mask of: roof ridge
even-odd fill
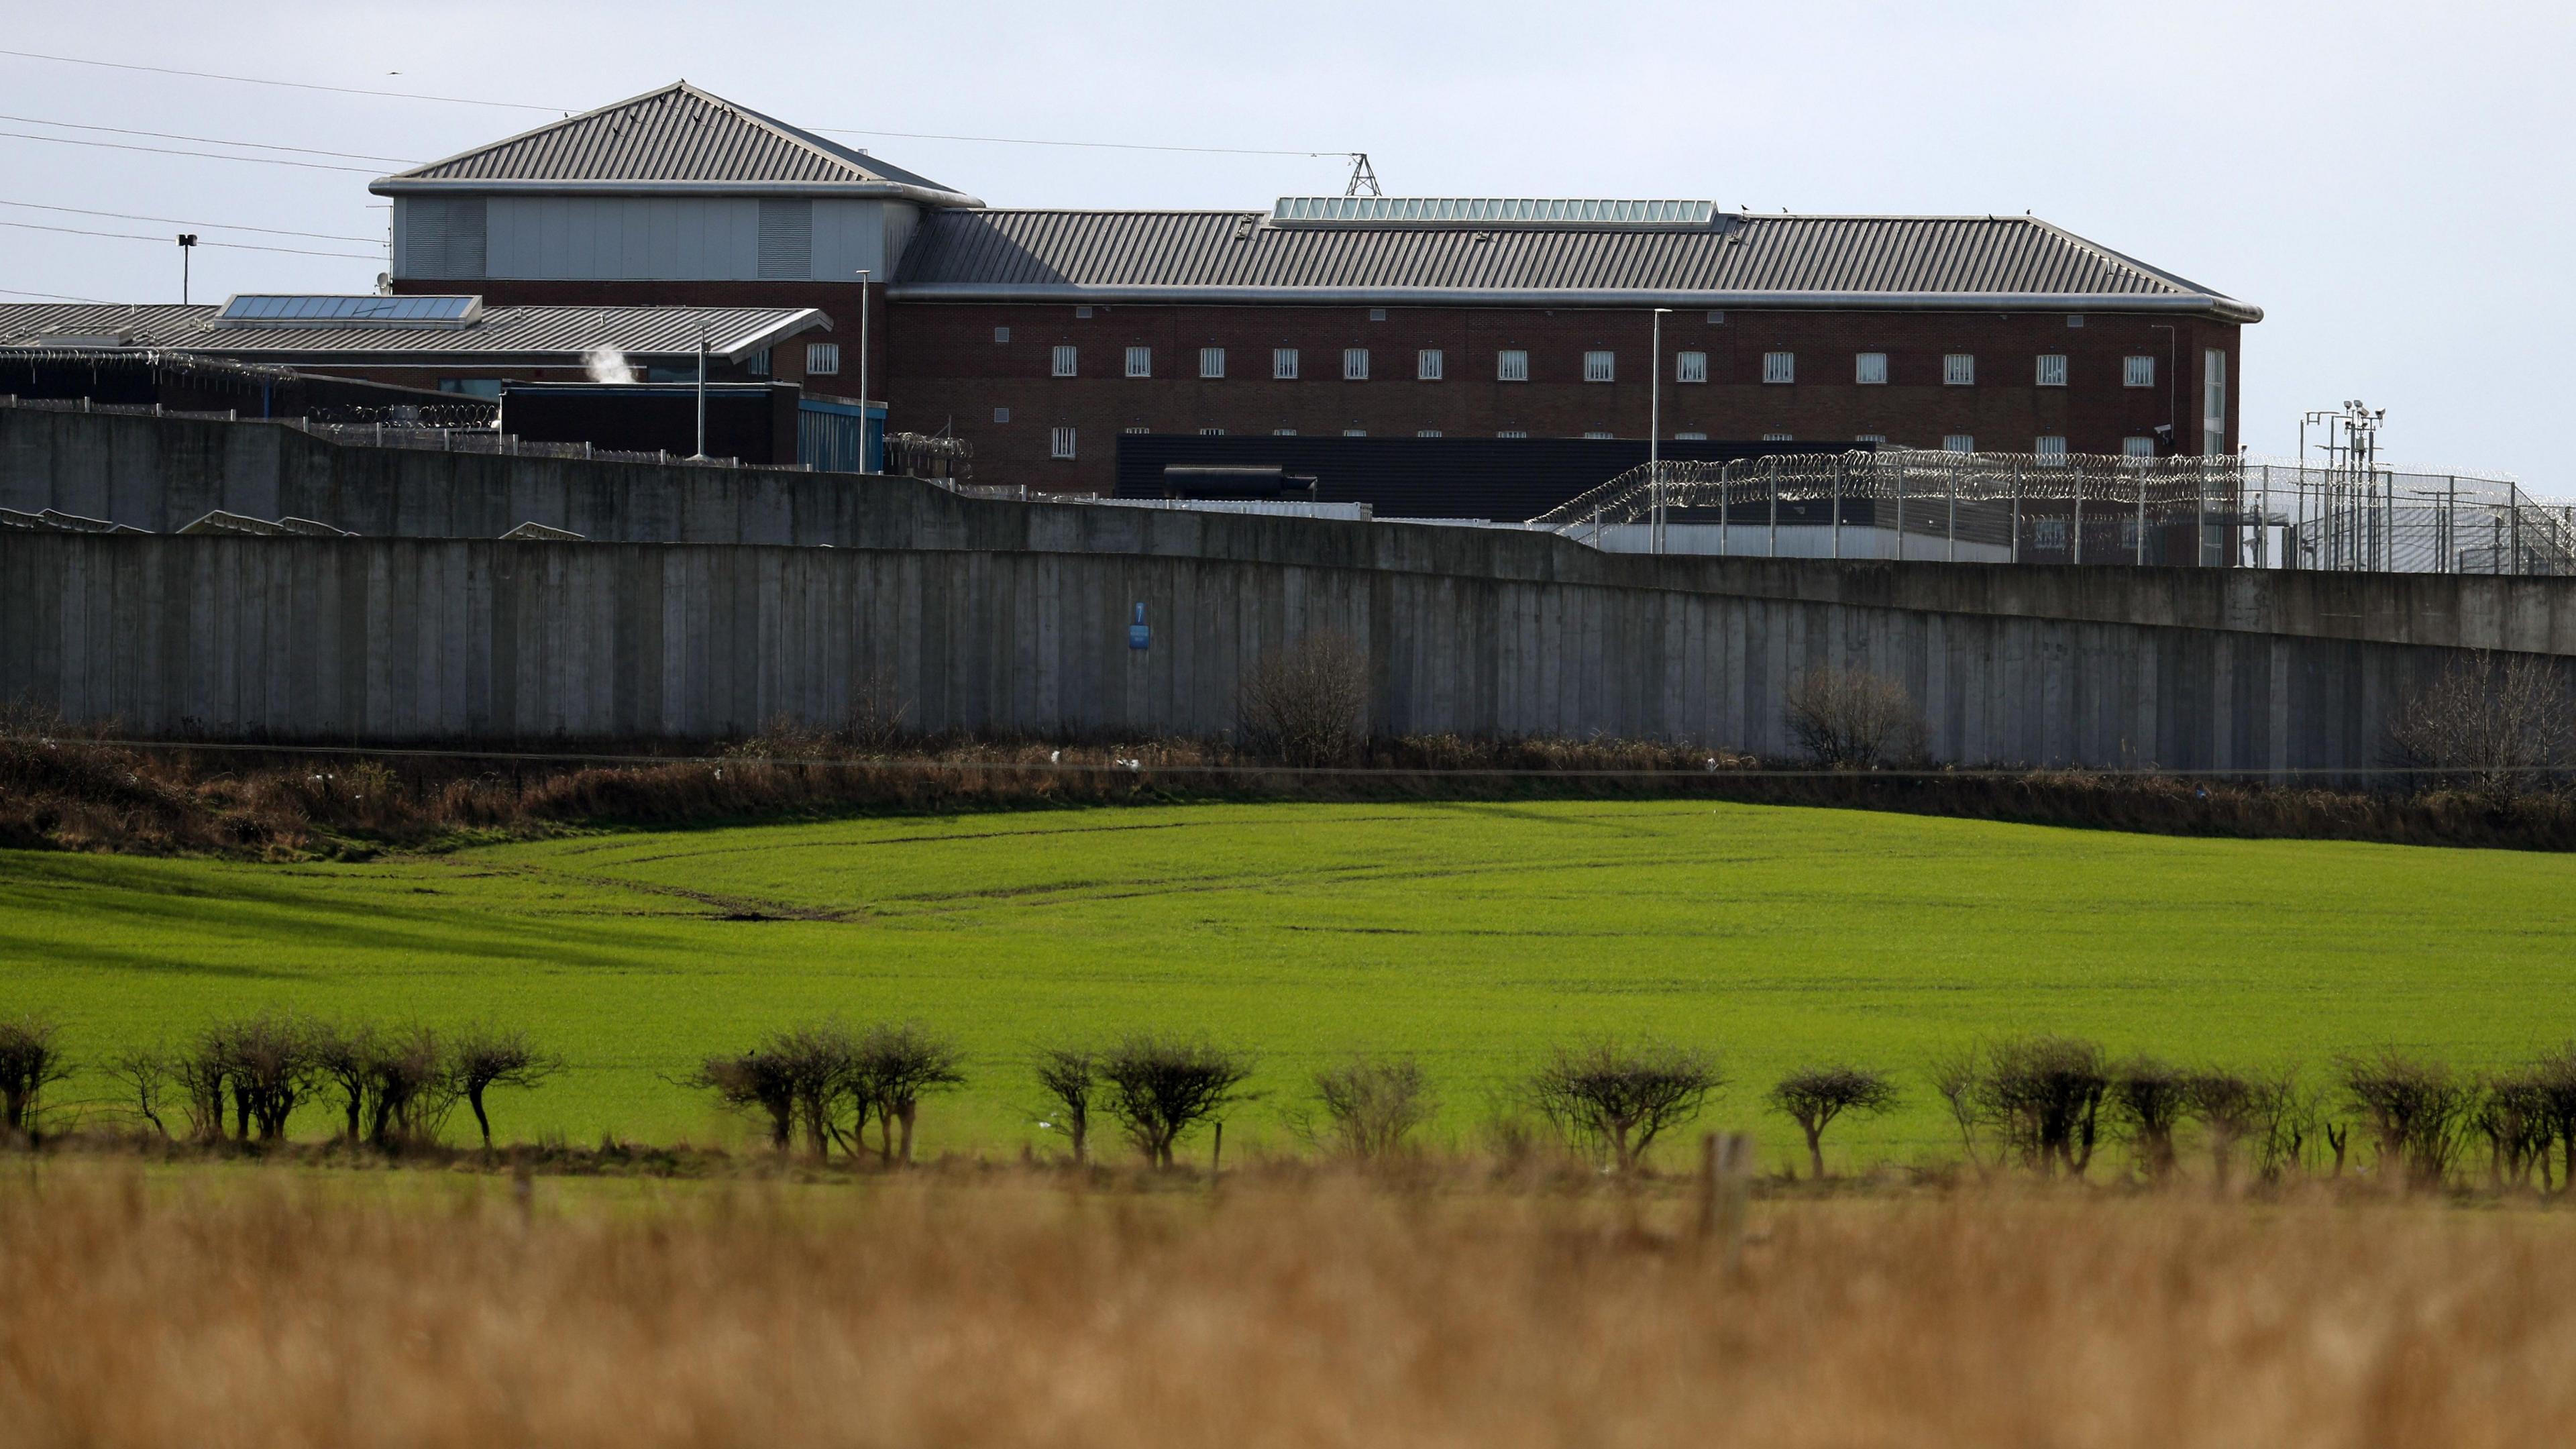
[[[887,178],[852,161],[838,149],[822,141],[817,135],[690,84],[683,79],[675,84],[676,89],[720,107],[786,141],[856,174],[861,180],[883,181]],[[865,151],[852,148],[857,154],[864,155]]]
[[[578,113],[571,113],[513,134],[394,173],[383,179],[389,180],[420,176],[521,142],[549,131],[593,118],[679,90],[690,89],[684,78],[617,101],[606,103]]]

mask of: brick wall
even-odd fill
[[[975,442],[977,480],[1106,492],[1121,430],[1410,434],[1417,432],[1644,436],[1648,433],[1650,317],[1641,310],[1390,308],[1273,306],[1098,306],[1083,318],[1072,305],[892,304],[888,309],[888,399],[894,427],[935,431],[946,425]],[[1970,434],[1982,450],[2029,451],[2041,435],[2063,436],[2072,452],[2107,452],[2171,419],[2181,451],[2201,451],[2199,361],[2204,346],[2228,352],[2231,432],[2237,329],[2233,324],[2094,313],[2072,328],[2066,315],[1728,311],[1720,322],[1695,309],[1664,318],[1662,430],[1746,441],[1777,433],[1827,442],[1880,433],[1891,443],[1937,448],[1949,434]],[[1529,381],[1497,381],[1497,353],[1508,348],[1529,353]],[[1706,383],[1673,382],[1674,353],[1706,352]],[[1887,384],[1856,384],[1855,354],[1887,353]],[[1794,383],[1763,383],[1763,353],[1794,353]],[[2036,386],[2038,355],[2066,355],[2068,386]],[[1974,385],[1945,385],[1944,354],[1976,356]],[[2155,386],[2123,386],[2124,357],[2155,357]],[[1584,381],[1587,351],[1615,353],[1615,382]],[[1274,380],[1272,350],[1297,348],[1300,378]],[[1344,349],[1369,350],[1369,380],[1344,380]],[[1417,381],[1417,354],[1442,350],[1445,380]],[[1076,429],[1076,458],[1049,458],[1051,429]],[[1225,349],[1225,378],[1200,379],[1200,348]],[[1077,347],[1078,377],[1050,376],[1056,346]],[[1151,378],[1124,376],[1126,349],[1150,348]]]

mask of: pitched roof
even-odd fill
[[[830,329],[829,319],[816,309],[783,307],[686,307],[500,306],[483,309],[478,322],[466,327],[424,327],[381,324],[218,323],[212,305],[35,303],[0,305],[0,356],[56,342],[178,351],[254,361],[330,361],[399,363],[432,358],[463,362],[577,358],[600,346],[633,356],[693,356],[703,327],[714,356],[731,360],[808,331]]]
[[[1719,215],[1706,226],[1483,228],[1473,225],[1278,224],[1257,212],[982,210],[939,212],[923,219],[890,291],[904,299],[1584,305],[1774,308],[1993,308],[2181,312],[2237,321],[2259,321],[2258,309],[2029,217],[1880,217]]]
[[[867,154],[695,88],[683,81],[378,180],[369,189],[379,194],[463,191],[686,191],[899,196],[937,206],[981,206],[974,198]]]

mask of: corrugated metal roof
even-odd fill
[[[979,205],[971,197],[859,151],[680,82],[379,180],[371,190],[472,189],[471,183],[791,186],[808,189],[919,193],[938,204]]]
[[[2258,319],[2259,311],[2029,217],[1904,218],[1724,215],[1708,228],[1663,230],[1271,225],[1263,212],[984,210],[927,216],[907,251],[893,289],[896,297],[1058,298],[1089,292],[1100,299],[1181,300],[1315,293],[1320,298],[1459,301],[1671,301],[1710,306],[1868,305],[1873,298],[1965,305],[2056,299],[2109,310],[2122,303]]]
[[[814,309],[775,307],[632,307],[490,306],[472,326],[416,327],[380,323],[333,326],[308,323],[274,326],[213,320],[219,308],[209,305],[28,303],[0,305],[0,347],[43,346],[48,338],[119,339],[124,345],[256,360],[335,357],[577,357],[593,348],[607,347],[632,356],[694,355],[703,327],[717,356],[732,357],[811,330],[829,329],[828,317]]]

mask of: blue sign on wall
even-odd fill
[[[1129,627],[1129,643],[1131,650],[1147,650],[1150,646],[1150,629],[1145,619],[1145,603],[1139,602],[1134,605],[1133,621]]]

